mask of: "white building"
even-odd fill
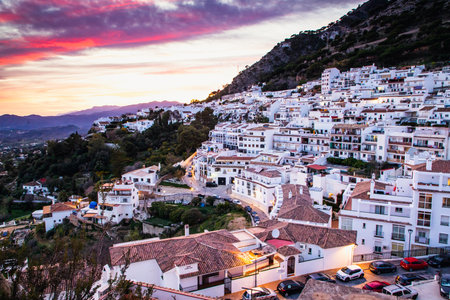
[[[245,287],[251,287],[283,279],[289,276],[297,276],[326,269],[342,267],[351,263],[356,236],[356,232],[271,221],[267,221],[259,227],[234,231],[222,230],[191,235],[187,229],[184,236],[161,240],[157,238],[118,244],[110,248],[111,266],[104,266],[102,277],[105,281],[119,273],[126,260],[130,262],[125,274],[128,280],[146,283],[207,296],[219,297],[240,291]]]
[[[77,206],[70,202],[65,203],[57,203],[47,206],[43,206],[43,220],[45,224],[45,228],[46,232],[52,229],[57,225],[63,223],[64,219],[68,218],[68,217],[73,214],[77,215]]]
[[[450,198],[448,194],[450,190],[450,161],[444,161],[440,160],[432,162],[428,159],[427,163],[414,167],[412,178],[398,178],[393,185],[373,180],[349,185],[344,194],[342,207],[339,218],[339,229],[358,230],[358,245],[354,254],[377,253],[390,251],[394,253],[399,252],[403,255],[403,251],[411,249],[421,249],[425,247],[441,247],[448,246],[449,223],[450,213]]]

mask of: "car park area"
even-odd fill
[[[414,271],[410,272],[400,267],[400,260],[390,261],[389,262],[396,266],[396,271],[376,274],[369,270],[369,263],[356,264],[364,271],[364,277],[345,282],[335,278],[340,269],[336,269],[324,271],[322,273],[327,275],[332,279],[336,279],[335,284],[353,287],[362,289],[367,284],[374,281],[386,282],[390,284],[395,284],[396,277],[401,274],[416,273],[427,280],[415,282],[412,288],[419,293],[418,299],[424,299],[428,300],[435,299],[444,299],[439,294],[439,285],[438,281],[432,281],[439,270],[443,273],[450,273],[450,266],[445,267],[438,269],[439,268],[428,267],[427,269]],[[290,294],[285,297],[276,291],[278,299],[297,299],[301,293]],[[225,295],[223,299],[242,299],[243,291],[229,295]],[[261,286],[277,291],[277,285],[282,281],[276,281]],[[296,277],[290,277],[290,279],[305,283],[307,276],[298,276]]]

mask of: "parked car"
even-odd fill
[[[449,299],[450,297],[450,273],[444,273],[446,274],[441,274],[439,282],[440,289],[440,293],[445,299]]]
[[[428,266],[427,262],[423,260],[412,257],[408,257],[401,260],[400,266],[406,270],[413,271],[413,270],[417,270],[426,269]]]
[[[241,201],[236,199],[233,199],[232,201],[234,204],[241,205]]]
[[[391,263],[383,261],[375,261],[371,263],[370,263],[369,267],[370,271],[376,274],[385,273],[396,272],[397,268],[396,266]]]
[[[256,225],[259,224],[260,220],[260,217],[259,216],[255,216],[253,219]]]
[[[313,279],[317,280],[322,281],[333,283],[336,283],[336,280],[332,279],[329,275],[322,273],[312,273],[314,274],[310,274],[306,277],[306,281],[310,280],[308,279]]]
[[[305,285],[304,283],[292,280],[286,280],[281,282],[280,282],[277,287],[277,289],[279,292],[281,294],[286,297],[287,296],[290,294],[293,294],[300,293],[303,289]]]
[[[396,276],[395,281],[396,284],[400,284],[404,286],[409,285],[411,285],[413,281],[420,281],[427,280],[427,278],[420,274],[414,273],[403,273],[405,274],[400,274]]]
[[[343,281],[348,281],[357,279],[365,277],[364,276],[364,271],[359,266],[355,265],[351,265],[346,267],[345,267],[338,271],[336,277],[337,278]]]
[[[390,283],[382,281],[371,281],[363,286],[362,289],[371,291],[381,293],[383,288],[386,286],[392,285]]]
[[[257,212],[256,211],[252,211],[251,213],[252,217],[254,217],[258,216]]]
[[[433,267],[435,268],[439,268],[443,267],[450,266],[450,254],[442,254],[444,255],[439,255],[431,256],[427,261],[428,265]]]
[[[205,186],[208,187],[217,187],[217,184],[214,182],[206,182]]]
[[[242,298],[243,300],[258,299],[277,299],[276,293],[272,290],[267,288],[261,287],[255,287],[250,290],[246,290],[243,295]]]
[[[397,297],[397,299],[416,299],[418,296],[418,292],[411,288],[396,284],[392,285],[390,285],[385,287],[382,289],[382,293],[385,294],[392,296]]]
[[[252,212],[252,208],[249,206],[245,206],[245,208],[244,208],[246,212],[252,213],[250,212]]]

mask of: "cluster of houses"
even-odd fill
[[[152,166],[139,169],[123,174],[121,179],[111,183],[104,183],[98,190],[98,194],[97,201],[89,201],[89,199],[76,196],[70,197],[68,202],[58,202],[44,207],[42,213],[42,218],[45,224],[45,230],[48,231],[52,229],[57,225],[63,223],[66,218],[73,216],[79,220],[85,222],[102,225],[107,223],[114,224],[118,224],[125,219],[131,219],[139,213],[139,201],[155,192],[158,180],[159,166]]]
[[[130,280],[174,290],[216,297],[239,291],[244,287],[250,287],[294,276],[351,265],[357,255],[390,253],[401,258],[407,250],[449,246],[450,214],[450,66],[437,71],[426,71],[423,66],[413,66],[400,69],[380,68],[372,65],[341,72],[335,68],[325,70],[320,79],[308,82],[292,90],[266,92],[256,85],[244,92],[225,96],[216,101],[164,109],[177,112],[182,121],[190,121],[195,113],[206,107],[214,107],[214,111],[223,121],[210,131],[209,138],[197,151],[192,163],[192,177],[202,183],[214,182],[218,185],[229,186],[230,196],[260,209],[267,215],[267,219],[254,227],[231,231],[227,230],[190,234],[186,225],[184,236],[165,239],[156,238],[116,244],[110,248],[111,264],[104,266],[97,298],[108,291],[108,280],[118,274],[127,263],[126,277]],[[149,167],[124,174],[120,181],[102,186],[98,195],[98,203],[58,203],[43,209],[47,229],[62,221],[62,211],[94,223],[119,222],[136,214],[141,194],[154,192],[158,178],[158,167]],[[352,168],[335,162],[347,158],[387,166],[376,174],[358,175]],[[247,122],[262,115],[270,121],[264,124]],[[131,130],[146,130],[137,123],[127,125]]]

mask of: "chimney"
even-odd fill
[[[185,232],[185,235],[186,237],[189,236],[189,224],[185,224],[184,228]]]
[[[372,173],[372,178],[370,184],[370,195],[373,195],[374,194],[375,182],[375,175],[376,174]]]
[[[429,158],[426,160],[426,169],[427,171],[431,171],[432,169],[432,160],[433,159]]]

